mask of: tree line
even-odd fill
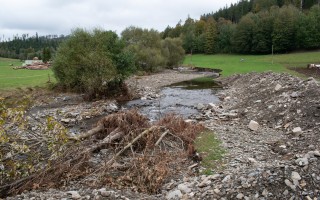
[[[33,36],[29,36],[28,34],[16,35],[11,38],[6,39],[5,37],[0,38],[0,57],[12,58],[16,59],[25,60],[32,59],[33,57],[37,57],[42,60],[46,61],[50,60],[52,56],[56,51],[59,45],[66,37],[63,35],[57,36],[59,35],[52,35],[40,36],[39,37],[37,33]]]
[[[295,50],[301,50],[316,49],[320,48],[320,9],[318,4],[306,4],[307,1],[298,1],[304,5],[313,5],[310,9],[305,9],[298,5],[291,4],[292,1],[272,1],[259,0],[253,1],[244,1],[244,0],[232,7],[243,6],[243,16],[234,17],[234,15],[223,17],[222,11],[209,15],[202,15],[199,20],[195,20],[189,17],[184,22],[180,21],[175,27],[167,27],[162,33],[163,38],[169,37],[174,38],[178,37],[182,39],[184,48],[187,53],[204,53],[208,54],[217,53],[269,54],[273,49],[275,53],[283,53]],[[229,8],[223,10],[227,12],[232,10]],[[279,7],[279,2],[284,5]]]

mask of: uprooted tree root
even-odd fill
[[[185,162],[187,157],[191,156],[195,153],[193,143],[197,134],[204,130],[203,126],[186,122],[180,117],[173,115],[169,115],[154,124],[150,124],[147,118],[138,113],[135,109],[128,111],[110,115],[100,120],[95,128],[74,138],[70,138],[73,145],[70,145],[69,149],[57,159],[53,161],[45,169],[25,178],[0,187],[0,192],[1,196],[11,195],[27,190],[42,188],[57,187],[65,185],[72,180],[93,179],[94,183],[87,181],[83,181],[92,186],[108,185],[119,188],[132,188],[139,192],[152,193],[158,192],[161,187],[175,171],[182,162]],[[90,159],[103,149],[107,150],[108,155],[102,157],[102,160],[95,165],[90,164]]]

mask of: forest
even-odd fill
[[[204,53],[208,54],[219,53],[261,54],[271,54],[273,49],[275,53],[285,53],[297,50],[308,50],[320,48],[320,14],[319,1],[309,0],[287,1],[265,0],[242,0],[235,4],[231,4],[230,7],[226,7],[214,13],[202,15],[199,20],[193,19],[189,17],[183,22],[180,20],[175,27],[168,26],[162,33],[162,38],[171,37],[181,37],[183,41],[183,47],[188,54],[195,53]]]
[[[18,59],[23,60],[32,59],[33,57],[37,57],[42,60],[46,61],[50,60],[52,56],[56,51],[60,43],[68,37],[60,34],[60,36],[56,35],[38,36],[37,32],[35,35],[31,36],[28,34],[22,34],[21,36],[17,35],[13,36],[12,39],[8,38],[9,39],[0,38],[0,57]]]

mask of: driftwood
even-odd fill
[[[160,137],[156,143],[155,142],[155,146],[159,145],[159,144],[162,140],[169,132],[169,130],[166,130]]]
[[[112,164],[115,160],[118,157],[126,150],[130,147],[142,137],[147,134],[153,131],[159,127],[157,126],[153,126],[148,129],[144,131],[135,138],[121,150],[110,160],[105,164],[108,165],[112,165]]]
[[[90,137],[93,135],[94,135],[102,131],[104,127],[102,124],[100,125],[99,125],[83,134],[80,135],[75,137],[71,137],[68,139],[74,140],[78,140],[76,141]]]

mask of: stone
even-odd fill
[[[235,197],[238,199],[243,199],[244,197],[245,196],[241,193],[240,193]]]
[[[311,151],[309,152],[308,153],[309,157],[312,157],[310,158],[315,157],[320,157],[320,152],[318,151]]]
[[[254,164],[258,162],[253,158],[248,158],[249,162],[252,162],[250,163]]]
[[[288,189],[287,191],[286,189],[283,193],[284,196],[287,196],[289,193]]]
[[[68,123],[70,123],[71,119],[67,118],[63,118],[62,120],[61,118],[61,122]]]
[[[299,180],[297,181],[301,180],[301,177],[298,172],[293,171],[291,175],[291,179],[294,181],[295,180]]]
[[[215,175],[211,175],[207,177],[209,181],[210,180],[215,180],[220,177],[220,174],[213,174]]]
[[[183,195],[182,194],[180,190],[175,190],[170,192],[169,192],[166,197],[168,200],[173,199],[181,199]]]
[[[211,184],[212,182],[213,181],[209,180],[207,178],[205,179],[199,184],[198,183],[198,187],[203,188],[201,187],[205,187]]]
[[[308,159],[309,158],[304,157],[303,158],[299,158],[295,160],[295,163],[300,166],[305,166],[309,164]]]
[[[290,182],[287,178],[285,181],[285,184],[289,187],[294,191],[296,191],[296,186],[291,183],[291,180]]]
[[[221,192],[220,190],[216,188],[215,190],[214,188],[214,193],[219,195]]]
[[[229,176],[228,174],[222,181],[223,183],[228,182],[231,178],[230,174]]]
[[[187,184],[183,183],[181,184],[180,185],[179,183],[178,188],[181,192],[187,194],[185,193],[190,193],[191,191],[191,190]]]
[[[274,89],[276,91],[278,91],[283,87],[279,84],[277,84]]]
[[[266,197],[268,196],[268,192],[267,189],[264,189],[262,193],[263,196]]]
[[[257,131],[259,128],[259,123],[255,121],[251,120],[248,126],[250,130],[255,131]]]
[[[295,127],[292,131],[295,135],[299,135],[302,134],[302,129],[300,127]]]
[[[197,104],[196,108],[199,110],[201,110],[205,108],[204,104],[200,103],[198,104]]]
[[[295,98],[299,97],[299,94],[297,92],[293,92],[290,96],[293,98]]]
[[[72,199],[80,199],[81,197],[81,195],[77,192],[79,191],[68,191],[67,194],[70,194]]]

